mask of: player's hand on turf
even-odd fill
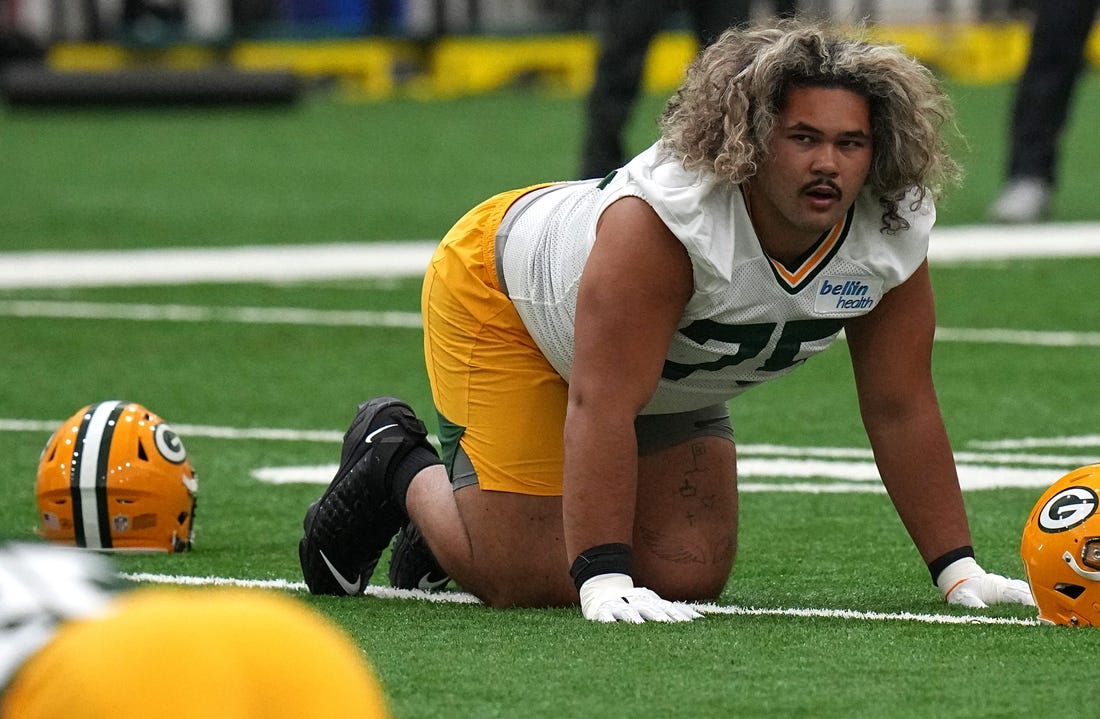
[[[985,572],[973,558],[963,558],[953,563],[944,569],[937,581],[937,585],[948,604],[976,608],[983,608],[996,604],[1017,604],[1036,606],[1028,584],[1024,581]]]
[[[598,575],[587,580],[579,589],[582,612],[586,619],[607,623],[620,621],[638,624],[648,621],[669,622],[689,621],[703,616],[686,604],[664,600],[652,591],[643,587],[635,587],[630,576],[616,573]]]

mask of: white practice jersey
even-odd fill
[[[26,661],[52,639],[61,623],[68,620],[97,616],[108,611],[110,602],[121,583],[113,566],[104,557],[83,550],[51,544],[10,542],[0,545],[0,694]]]
[[[740,189],[707,173],[689,172],[654,145],[631,161],[609,180],[561,183],[527,195],[509,211],[498,235],[499,269],[507,291],[531,335],[553,367],[568,381],[574,358],[573,331],[579,280],[594,240],[597,220],[604,209],[626,195],[644,199],[688,250],[693,269],[694,291],[670,344],[658,389],[642,413],[651,414],[688,411],[728,400],[752,386],[783,375],[832,344],[846,321],[873,310],[888,291],[905,281],[925,259],[936,211],[928,198],[915,213],[910,211],[908,198],[901,203],[901,213],[911,227],[890,235],[882,231],[882,208],[869,192],[863,191],[846,217],[824,236],[799,267],[789,268],[769,258],[763,251],[751,223]]]

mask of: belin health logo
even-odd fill
[[[881,279],[870,277],[834,277],[822,277],[816,293],[814,307],[815,312],[821,314],[863,314],[870,311],[877,303],[881,296]]]

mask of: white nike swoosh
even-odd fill
[[[440,580],[432,581],[434,580],[429,579],[431,573],[427,573],[421,577],[417,585],[418,589],[425,591],[433,591],[445,585],[451,579],[447,576],[445,576]]]
[[[375,430],[368,434],[365,438],[364,443],[366,444],[370,444],[373,437],[378,434],[390,428],[399,426],[395,423],[391,423]]]
[[[362,583],[361,576],[357,576],[354,583],[348,581],[342,575],[327,558],[323,551],[319,551],[320,555],[333,576],[344,591],[349,595],[356,595],[362,592]]]

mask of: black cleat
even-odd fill
[[[299,556],[305,581],[312,594],[355,595],[363,592],[382,553],[407,519],[392,495],[393,472],[400,462],[412,449],[420,445],[428,447],[426,429],[407,404],[393,397],[381,397],[360,405],[354,420],[344,437],[340,466],[328,488],[308,509],[303,523],[304,535],[299,544]]]
[[[451,581],[449,575],[441,568],[416,525],[410,521],[403,525],[395,538],[390,558],[389,576],[391,587],[403,589],[417,589],[430,592],[441,590]]]

